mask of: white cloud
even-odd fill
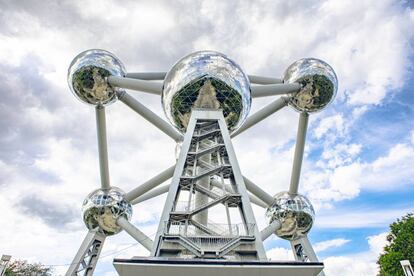
[[[414,177],[414,172],[411,165],[414,161],[414,148],[412,144],[396,144],[384,155],[379,157],[371,162],[363,162],[356,158],[361,149],[361,145],[353,144],[337,144],[325,150],[321,156],[326,159],[319,160],[311,169],[304,172],[303,188],[315,202],[317,206],[327,202],[354,198],[359,195],[361,190],[372,191],[376,191],[397,190],[408,185],[412,185],[411,181]]]
[[[362,145],[358,144],[344,144],[338,143],[329,147],[325,148],[322,154],[323,161],[318,161],[317,165],[322,168],[334,168],[348,164],[354,161],[355,157],[357,157],[361,150]]]
[[[314,245],[314,249],[316,253],[321,252],[331,248],[340,247],[350,242],[350,240],[341,238],[337,238],[339,239],[335,239],[319,242]]]
[[[267,257],[271,260],[286,260],[293,261],[294,259],[293,253],[292,250],[280,247],[276,247],[271,249],[266,252]]]
[[[361,163],[357,162],[339,169],[335,171],[331,179],[334,186],[353,185],[352,183],[358,183],[358,186],[364,189],[373,190],[391,190],[409,184],[414,175],[411,165],[414,160],[414,147],[407,144],[397,144],[389,150],[388,154],[378,158],[374,161],[370,163]]]
[[[344,120],[342,115],[341,114],[337,114],[329,117],[324,118],[320,121],[318,125],[314,130],[314,134],[317,139],[321,138],[329,132],[327,131],[333,132],[337,135],[343,135],[345,129],[344,128]]]
[[[365,252],[346,256],[339,256],[329,257],[323,260],[325,265],[325,270],[326,275],[349,276],[359,275],[364,276],[376,275],[378,271],[378,267],[376,261],[378,257],[386,243],[386,238],[387,233],[383,233],[376,235],[367,237],[368,242],[369,246],[369,250]]]
[[[403,208],[387,209],[361,208],[356,210],[354,209],[339,209],[325,210],[321,209],[315,221],[315,227],[328,229],[339,228],[345,229],[348,228],[372,228],[383,227],[390,224],[398,218],[410,212],[414,212],[414,208],[410,207]],[[338,219],[338,214],[340,214],[340,219]]]
[[[213,28],[210,34],[200,37],[195,43],[196,48],[206,48],[219,49],[234,53],[243,66],[253,72],[258,71],[274,76],[280,76],[283,72],[294,60],[307,56],[322,58],[332,65],[338,75],[340,88],[339,95],[340,100],[346,98],[350,104],[379,104],[392,89],[399,88],[404,82],[411,50],[409,41],[413,34],[413,20],[412,11],[401,7],[392,0],[382,1],[380,5],[375,1],[346,2],[335,0],[321,2],[312,1],[302,10],[295,9],[300,2],[293,1],[281,3],[262,1],[259,6],[249,2],[237,5],[214,1],[202,5],[201,11]],[[235,21],[235,15],[229,14],[230,10],[237,10],[237,22],[229,32],[228,24]],[[371,26],[382,26],[373,30]],[[378,40],[382,43],[372,43]]]

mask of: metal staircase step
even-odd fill
[[[209,175],[214,174],[223,170],[230,169],[231,169],[231,165],[227,164],[223,164],[223,165],[212,168],[203,172],[198,175],[194,176],[181,176],[180,179],[181,180],[185,181],[186,180],[196,181],[201,178]]]
[[[210,153],[221,150],[223,147],[224,149],[224,144],[220,143],[207,148],[201,149],[203,150],[195,151],[189,151],[188,154],[190,158],[194,158],[193,157],[197,158]]]

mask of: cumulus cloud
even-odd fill
[[[271,260],[286,260],[293,261],[294,259],[293,253],[292,250],[280,247],[276,247],[271,249],[266,252],[267,257]]]
[[[63,206],[58,203],[52,203],[49,198],[43,198],[38,196],[32,195],[24,196],[20,201],[16,203],[15,207],[20,208],[26,215],[36,217],[41,220],[49,226],[57,229],[66,230],[67,224],[72,222],[79,217],[75,210],[72,209],[71,206]],[[72,228],[67,230],[73,230]]]
[[[328,275],[349,276],[358,275],[376,275],[378,271],[378,267],[376,261],[383,249],[386,244],[386,237],[387,233],[380,233],[380,234],[367,237],[369,247],[368,251],[356,254],[345,256],[339,256],[329,257],[324,259],[325,269],[325,273]]]
[[[350,242],[350,240],[341,238],[337,239],[335,239],[319,242],[314,245],[314,251],[318,253],[327,250],[331,248],[339,247],[344,245]]]
[[[358,196],[361,190],[370,191],[379,191],[394,190],[404,186],[411,185],[414,174],[410,164],[414,161],[414,148],[411,142],[402,144],[397,144],[390,148],[386,154],[375,159],[370,162],[364,162],[357,158],[362,146],[358,144],[337,144],[324,151],[322,155],[322,160],[317,161],[316,166],[304,173],[304,189],[309,193],[310,197],[316,201],[318,206],[323,202],[336,201],[346,199],[350,199]]]
[[[383,227],[390,224],[398,218],[406,214],[414,211],[414,208],[410,206],[404,206],[399,208],[386,209],[370,208],[365,207],[365,208],[354,209],[350,208],[345,209],[341,208],[322,210],[319,212],[315,222],[315,227],[329,229],[340,228],[344,229],[357,228],[374,228]],[[338,214],[340,214],[340,219],[338,219]]]

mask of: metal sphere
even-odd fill
[[[335,98],[337,90],[338,84],[337,76],[331,66],[325,62],[321,60],[313,58],[305,58],[295,62],[287,68],[284,74],[283,79],[285,83],[292,83],[296,82],[302,84],[301,90],[290,98],[289,103],[294,109],[300,112],[314,112],[322,110],[325,107]]]
[[[295,240],[304,236],[309,232],[313,224],[315,214],[313,207],[308,199],[301,195],[291,195],[287,192],[282,192],[275,195],[274,202],[266,211],[266,216],[269,220],[269,224],[276,220],[280,222],[282,226],[274,233],[279,237],[290,241]]]
[[[210,51],[201,51],[190,54],[178,61],[167,74],[164,83],[162,97],[162,103],[164,111],[170,123],[183,133],[188,125],[192,108],[205,109],[222,109],[229,130],[232,132],[239,128],[245,120],[250,110],[251,104],[251,99],[250,84],[248,78],[239,66],[233,61],[221,53]]]
[[[125,76],[125,69],[123,64],[111,53],[103,50],[95,49],[91,49],[83,52],[76,56],[70,65],[68,71],[68,83],[71,91],[80,101],[93,105],[107,105],[117,100],[117,93],[120,89],[111,86],[107,81],[108,76]]]
[[[132,213],[132,205],[124,199],[124,192],[118,188],[112,187],[108,190],[98,189],[89,194],[84,201],[82,208],[84,222],[88,229],[92,230],[98,227],[101,232],[108,236],[119,233],[122,229],[116,223],[117,219],[122,216],[128,220],[130,220]]]

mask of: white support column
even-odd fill
[[[245,177],[243,177],[244,179],[245,185],[248,191],[250,192],[261,200],[269,206],[273,204],[274,200],[273,197],[263,190],[261,188]]]
[[[97,105],[95,111],[96,109],[96,115],[97,135],[98,145],[99,161],[100,169],[101,189],[109,189],[110,187],[109,169],[108,164],[107,138],[106,133],[106,125],[105,110],[104,106]]]
[[[265,77],[261,76],[252,75],[248,75],[249,80],[251,83],[265,85],[270,84],[274,84],[283,83],[283,80],[278,78]]]
[[[253,212],[252,207],[249,201],[247,190],[244,179],[241,173],[230,137],[227,126],[224,119],[222,112],[218,112],[219,117],[218,121],[222,135],[229,159],[230,164],[232,165],[233,173],[234,180],[237,186],[237,190],[241,195],[242,204],[242,208],[239,209],[242,214],[241,218],[245,221],[245,227],[249,224],[253,226],[252,229],[246,229],[249,234],[249,232],[256,237],[255,244],[258,260],[267,260],[265,251],[264,246],[260,239],[260,233],[257,226],[255,217]],[[210,116],[214,116],[214,112],[212,112]],[[200,115],[204,113],[201,111]]]
[[[161,95],[162,91],[163,83],[137,79],[123,77],[113,76],[109,76],[108,79],[108,83],[113,86],[122,88],[135,90],[148,93],[157,95]]]
[[[315,252],[307,236],[306,236],[299,239],[292,241],[291,242],[292,251],[293,251],[296,262],[297,261],[305,262],[306,261],[315,262],[319,262],[319,261]],[[319,276],[325,276],[325,274],[322,270],[318,275]]]
[[[277,230],[281,227],[281,223],[280,222],[276,220],[269,225],[260,232],[262,241],[264,241],[273,234]]]
[[[166,72],[140,72],[136,73],[128,73],[124,76],[127,78],[137,79],[146,80],[164,80],[165,76],[166,76]]]
[[[96,266],[101,251],[106,237],[97,230],[90,230],[87,235],[84,239],[75,257],[69,267],[65,275],[68,276],[80,275],[79,272],[86,276],[92,276]]]
[[[177,131],[168,123],[161,118],[134,98],[127,93],[123,92],[118,95],[119,99],[133,110],[139,114],[158,128],[173,139],[178,142],[182,140],[183,136]]]
[[[174,165],[144,183],[138,187],[132,190],[125,195],[125,199],[130,202],[136,199],[147,192],[161,184],[172,177],[174,173],[175,167],[175,165]]]
[[[305,145],[308,122],[309,114],[304,112],[300,114],[300,115],[298,128],[296,142],[294,157],[292,171],[290,184],[289,193],[293,195],[297,194],[298,190],[299,183],[303,158]]]
[[[301,84],[297,83],[293,83],[289,84],[285,83],[284,83],[279,84],[257,85],[255,85],[251,86],[251,90],[252,96],[253,98],[270,96],[285,95],[283,94],[297,93],[302,88]]]
[[[135,199],[130,202],[133,206],[134,205],[147,200],[158,196],[162,194],[167,193],[169,189],[169,185],[166,185],[161,187],[155,188],[147,192]]]
[[[284,107],[288,104],[288,99],[282,97],[272,102],[260,110],[248,117],[244,124],[236,131],[231,135],[231,138],[233,138],[254,125],[259,122],[276,112]]]
[[[255,196],[249,193],[248,195],[251,203],[252,203],[258,206],[263,208],[267,208],[269,206],[261,200]]]
[[[119,217],[117,221],[117,224],[131,236],[149,251],[151,251],[151,249],[153,245],[153,241],[147,236],[132,224],[126,219],[123,217]]]

